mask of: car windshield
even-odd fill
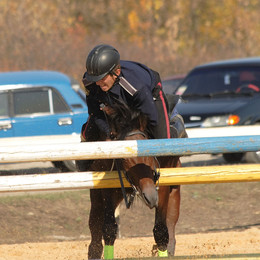
[[[222,93],[230,94],[239,93],[244,86],[251,84],[252,88],[248,91],[254,91],[259,93],[260,89],[260,68],[246,66],[248,67],[232,67],[222,68],[214,67],[216,68],[201,69],[195,70],[185,78],[185,79],[176,91],[176,95],[189,96],[216,96]]]

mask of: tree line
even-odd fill
[[[47,0],[43,1],[25,0],[0,0],[0,39],[1,71],[44,69],[59,70],[80,80],[84,71],[86,57],[89,51],[97,44],[104,43],[111,44],[119,50],[122,59],[136,60],[143,63],[160,72],[163,77],[174,74],[185,73],[197,65],[206,62],[222,59],[255,56],[260,56],[260,17],[260,0],[254,0]]]

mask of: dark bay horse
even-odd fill
[[[134,196],[132,192],[137,192],[146,205],[151,209],[155,207],[155,222],[153,230],[154,237],[157,247],[159,256],[174,255],[175,247],[175,226],[178,220],[180,203],[180,186],[176,185],[170,186],[161,186],[157,188],[156,180],[158,177],[156,173],[156,168],[162,167],[166,168],[175,167],[181,167],[179,157],[158,157],[157,159],[153,157],[138,157],[134,158],[126,158],[116,162],[110,159],[104,160],[95,160],[91,166],[91,171],[124,171],[127,179],[133,188],[126,188],[125,193]],[[115,210],[124,197],[124,189],[116,188],[111,189],[90,189],[91,208],[89,219],[89,226],[91,234],[91,242],[88,249],[88,255],[89,259],[100,259],[103,252],[103,248],[102,239],[104,239],[104,259],[112,259],[114,256],[114,244],[117,234],[118,227],[115,217]],[[111,131],[115,140],[141,140],[148,139],[146,133],[147,121],[145,116],[141,112],[131,110],[123,104],[116,104],[115,106],[104,108]]]

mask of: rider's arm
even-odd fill
[[[144,87],[140,89],[134,94],[133,99],[134,104],[136,108],[141,110],[144,114],[148,116],[150,123],[153,126],[157,125],[158,119],[158,115],[154,100],[151,92],[148,88],[144,86]]]
[[[110,130],[105,116],[103,111],[101,110],[100,105],[100,100],[99,102],[97,93],[93,92],[95,93],[91,92],[86,98],[88,108],[88,112],[91,116],[93,119],[99,130],[104,133],[108,136],[110,134]]]

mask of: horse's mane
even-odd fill
[[[111,107],[113,111],[108,117],[109,124],[112,131],[112,132],[116,134],[117,139],[122,140],[126,137],[126,135],[132,131],[136,130],[145,131],[148,123],[147,116],[143,114],[140,110],[128,107],[124,102],[117,100],[118,101],[111,106]]]

